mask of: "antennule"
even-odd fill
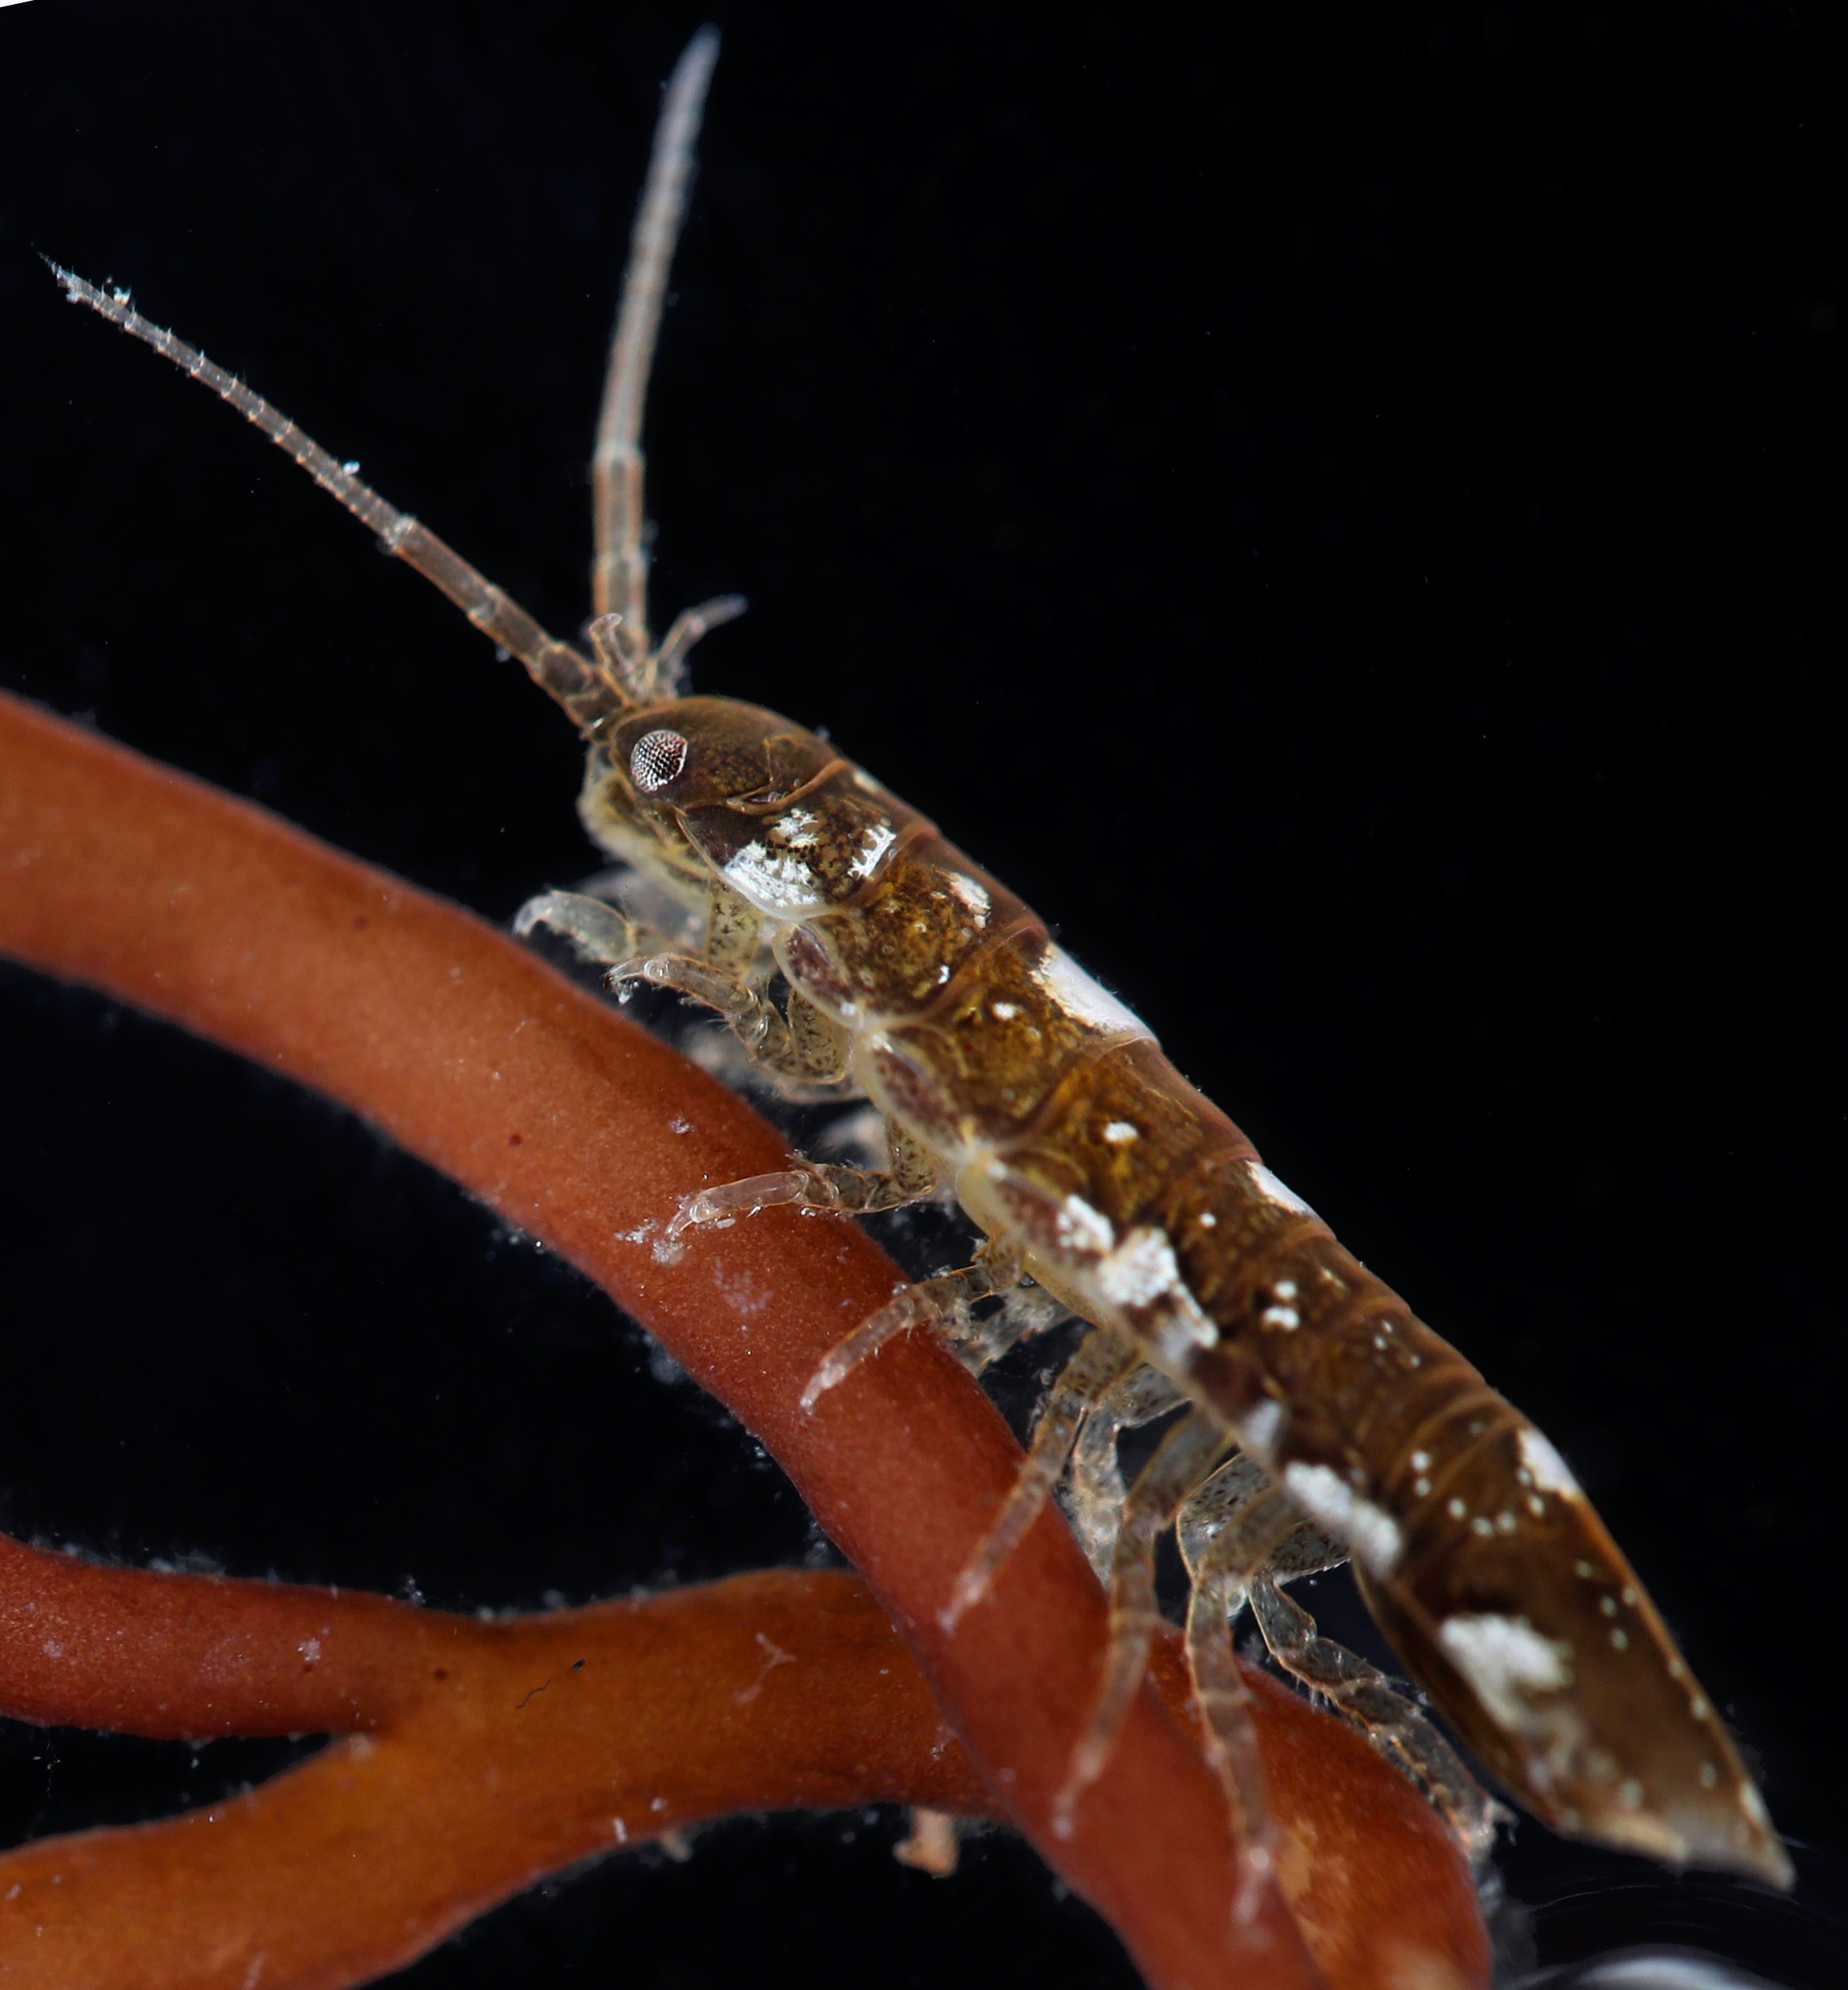
[[[527,613],[414,518],[396,509],[264,398],[197,349],[135,312],[129,292],[119,287],[101,289],[48,259],[42,257],[71,302],[85,304],[119,328],[151,347],[194,379],[202,381],[240,413],[380,538],[384,547],[436,586],[497,644],[520,659],[531,676],[587,731],[625,701],[610,680],[580,653],[550,635]]]
[[[708,25],[697,32],[682,52],[667,86],[644,191],[636,216],[618,319],[613,340],[592,460],[595,553],[592,570],[593,613],[622,615],[625,644],[638,643],[637,664],[648,655],[647,591],[648,558],[644,548],[644,459],[640,444],[644,403],[672,257],[681,232],[704,104],[720,43],[717,29]]]

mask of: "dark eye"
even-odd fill
[[[644,793],[654,793],[675,779],[685,767],[690,748],[686,738],[671,729],[659,729],[645,734],[632,749],[629,764],[632,781],[637,790]]]

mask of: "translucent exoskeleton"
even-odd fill
[[[1734,1746],[1638,1582],[1555,1448],[1270,1172],[1234,1123],[1178,1074],[1139,1020],[1064,953],[1030,909],[826,739],[763,708],[685,693],[690,648],[744,604],[728,596],[681,614],[658,643],[648,624],[641,425],[644,394],[717,36],[696,36],[670,81],[636,227],[593,459],[595,552],[585,648],[557,640],[417,521],[398,512],[254,393],[111,293],[59,270],[66,291],[209,383],[512,655],[573,718],[588,746],[581,817],[628,881],[615,899],[548,890],[516,922],[561,933],[620,990],[641,981],[677,991],[721,1017],[758,1071],[794,1093],[865,1097],[883,1120],[885,1166],[808,1161],[690,1198],[657,1243],[663,1256],[698,1248],[699,1232],[774,1204],[850,1215],[951,1193],[982,1234],[969,1264],[912,1285],[842,1342],[805,1391],[811,1410],[897,1334],[934,1327],[977,1373],[1020,1336],[1073,1314],[1087,1326],[1043,1406],[1017,1486],[942,1606],[947,1625],[977,1607],[1009,1553],[1055,1494],[1111,1595],[1111,1652],[1060,1802],[1068,1816],[1105,1762],[1157,1625],[1154,1553],[1173,1527],[1192,1580],[1186,1642],[1207,1734],[1248,1859],[1247,1908],[1270,1863],[1267,1803],[1231,1632],[1245,1607],[1278,1666],[1366,1732],[1430,1797],[1473,1857],[1487,1852],[1498,1811],[1415,1698],[1317,1630],[1284,1585],[1351,1558],[1362,1593],[1397,1652],[1462,1741],[1517,1801],[1558,1830],[1680,1864],[1710,1864],[1786,1886],[1790,1866]],[[1146,1464],[1125,1484],[1118,1441],[1159,1418],[1170,1419]]]

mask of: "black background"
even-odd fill
[[[1806,1875],[1803,1906],[1519,1837],[1509,1865],[1545,1962],[1648,1939],[1702,1943],[1796,1984],[1831,1979],[1843,1896],[1837,1606],[1842,1510],[1842,784],[1825,474],[1839,476],[1836,53],[1816,17],[1737,5],[1074,7],[1041,34],[1000,9],[731,6],[649,422],[659,610],[737,587],[754,609],[699,653],[701,686],[776,704],[833,735],[1041,908],[1353,1246],[1551,1433],[1585,1479],[1749,1749]],[[0,392],[4,682],[495,917],[591,867],[573,814],[576,750],[552,707],[228,410],[59,296],[32,251],[134,286],[140,308],[230,364],[565,634],[585,612],[586,447],[657,87],[701,10],[682,7],[37,0],[0,18]],[[780,1475],[576,1278],[334,1108],[96,999],[5,969],[0,1522],[88,1551],[414,1592],[446,1607],[538,1607],[817,1552]],[[772,1967],[819,1984],[1127,1981],[1110,1938],[1001,1840],[948,1884],[894,1866],[890,1821],[734,1824],[675,1868],[646,1853],[514,1906],[410,1973],[418,1986],[624,1980],[678,1988]],[[187,1750],[13,1728],[0,1765],[0,1814],[13,1837],[200,1802],[286,1758],[280,1745]]]

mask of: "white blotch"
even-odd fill
[[[815,833],[819,819],[811,810],[797,806],[786,811],[770,826],[769,833],[773,840],[793,849],[814,848],[820,840]]]
[[[306,1666],[312,1667],[319,1662],[321,1654],[321,1648],[319,1638],[312,1637],[297,1644],[297,1649],[303,1659]]]
[[[1439,1626],[1438,1641],[1491,1716],[1514,1733],[1531,1731],[1534,1716],[1528,1696],[1559,1691],[1571,1683],[1571,1645],[1540,1635],[1526,1618],[1493,1614],[1461,1614],[1449,1618]]]
[[[1266,1456],[1271,1454],[1283,1422],[1283,1410],[1277,1402],[1267,1399],[1257,1406],[1238,1428],[1241,1442],[1245,1449]]]
[[[49,1658],[55,1660],[63,1657],[65,1648],[62,1643],[53,1641],[47,1641],[43,1646],[43,1654]]]
[[[1428,1477],[1421,1475],[1415,1480],[1413,1488],[1415,1497],[1423,1497],[1429,1494],[1432,1487],[1432,1482]]]
[[[1093,979],[1061,947],[1051,944],[1033,968],[1033,976],[1049,998],[1068,1016],[1100,1029],[1147,1038],[1151,1034],[1142,1021]]]
[[[1415,1471],[1420,1472],[1427,1471],[1432,1462],[1430,1453],[1422,1449],[1414,1451],[1410,1456],[1410,1463]]]
[[[1293,1462],[1285,1467],[1282,1479],[1287,1493],[1309,1516],[1349,1546],[1373,1576],[1383,1579],[1395,1566],[1403,1543],[1400,1529],[1388,1513],[1353,1490],[1338,1473],[1327,1466]]]
[[[1710,1790],[1717,1787],[1719,1779],[1719,1774],[1717,1766],[1710,1762],[1703,1763],[1699,1773],[1699,1781],[1703,1788]]]
[[[948,874],[950,889],[970,911],[978,927],[986,924],[991,908],[991,898],[985,888],[976,881],[960,873],[953,872]]]
[[[1294,1331],[1300,1325],[1300,1316],[1294,1308],[1286,1305],[1272,1305],[1264,1310],[1260,1317],[1264,1324],[1287,1331]]]
[[[1609,1634],[1610,1643],[1614,1649],[1620,1652],[1628,1648],[1629,1639],[1627,1632],[1619,1628],[1612,1629]]]
[[[1517,1434],[1517,1445],[1522,1461],[1537,1488],[1568,1497],[1579,1497],[1580,1487],[1559,1452],[1542,1433],[1531,1426],[1523,1426]]]
[[[1135,1142],[1139,1137],[1139,1130],[1130,1123],[1119,1120],[1109,1122],[1103,1129],[1102,1138],[1109,1144],[1122,1146]]]
[[[1098,1267],[1098,1282],[1105,1297],[1117,1305],[1143,1307],[1181,1285],[1178,1267],[1165,1233],[1149,1225],[1133,1229]]]
[[[869,825],[864,835],[860,850],[849,866],[850,874],[862,879],[870,878],[887,852],[897,840],[897,834],[888,824],[881,822]]]
[[[784,917],[818,909],[828,901],[807,860],[792,852],[772,852],[755,840],[742,848],[723,867],[726,881],[758,910]]]
[[[1060,1243],[1074,1251],[1099,1255],[1108,1253],[1115,1244],[1114,1230],[1108,1218],[1079,1196],[1072,1193],[1065,1197],[1055,1222]]]
[[[1210,1211],[1201,1213],[1198,1220],[1200,1227],[1211,1229],[1216,1227],[1218,1220],[1216,1215]]]
[[[1465,1516],[1467,1511],[1465,1502],[1459,1497],[1453,1497],[1446,1502],[1446,1511],[1450,1519],[1460,1520]]]
[[[1251,1180],[1258,1193],[1269,1202],[1296,1214],[1313,1216],[1313,1210],[1263,1164],[1254,1161],[1249,1164]]]
[[[1298,1290],[1296,1282],[1292,1279],[1283,1279],[1277,1282],[1272,1289],[1276,1300],[1286,1302],[1294,1301],[1297,1297]]]
[[[1018,1016],[1020,1011],[1018,1005],[1006,1001],[998,1000],[991,1004],[991,1012],[996,1018],[1004,1021],[1011,1021]]]

